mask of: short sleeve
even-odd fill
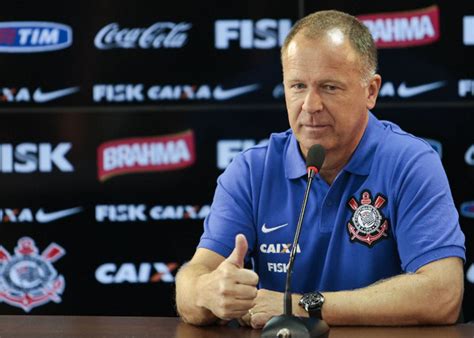
[[[397,221],[394,231],[397,241],[398,249],[402,264],[402,269],[407,272],[414,272],[424,265],[436,260],[449,257],[459,257],[465,261],[465,238],[460,228],[458,214],[453,201],[447,178],[438,155],[430,149],[423,147],[418,151],[408,150],[402,162],[403,168],[398,168],[397,191],[396,201],[397,205],[396,215]]]
[[[229,256],[234,248],[235,242],[235,236],[240,233],[245,235],[249,244],[249,254],[250,254],[256,239],[253,217],[252,206],[252,188],[251,179],[252,175],[250,166],[248,160],[243,154],[238,154],[226,169],[219,177],[217,181],[217,186],[210,212],[204,222],[204,232],[200,240],[198,248],[205,248],[213,251],[225,257]]]

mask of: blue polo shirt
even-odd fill
[[[426,142],[403,131],[395,124],[377,119],[369,112],[369,122],[362,138],[352,157],[330,186],[319,175],[315,176],[308,201],[292,278],[292,292],[302,293],[316,290],[325,291],[349,290],[366,286],[379,280],[406,272],[414,272],[427,263],[454,255],[465,260],[464,235],[460,229],[457,212],[453,202],[447,178],[438,155]],[[281,133],[272,134],[267,145],[250,148],[237,156],[218,179],[218,183],[210,213],[204,222],[204,231],[198,247],[209,249],[225,257],[233,251],[236,233],[244,233],[249,243],[248,258],[252,258],[254,269],[260,277],[259,288],[284,291],[287,264],[306,185],[306,164],[292,130]]]

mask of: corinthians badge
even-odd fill
[[[372,202],[370,190],[364,190],[361,195],[361,200],[358,202],[353,196],[348,202],[348,206],[354,211],[351,219],[347,225],[351,242],[358,241],[370,247],[379,240],[388,237],[389,222],[383,215],[380,210],[388,200],[380,194],[377,195],[374,202]]]
[[[65,249],[54,243],[50,244],[40,255],[33,239],[28,237],[24,237],[19,240],[13,257],[3,246],[0,246],[0,302],[3,301],[10,305],[21,308],[27,313],[33,308],[44,304],[50,301],[58,303],[61,301],[60,294],[64,292],[65,282],[62,275],[58,275],[52,264],[65,254]]]

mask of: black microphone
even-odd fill
[[[329,331],[329,326],[322,320],[315,318],[303,318],[297,317],[292,314],[291,284],[291,276],[297,249],[306,206],[312,182],[314,175],[318,173],[325,159],[325,150],[320,144],[315,144],[309,149],[306,161],[308,179],[305,193],[290,254],[288,266],[284,296],[284,311],[282,315],[273,317],[267,322],[262,331],[261,337],[267,338],[274,337],[284,338],[295,337],[328,337]]]

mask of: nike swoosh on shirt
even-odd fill
[[[260,87],[259,84],[253,84],[251,85],[243,86],[235,88],[229,89],[223,89],[220,85],[215,88],[213,93],[216,100],[225,100],[238,96],[257,90]]]
[[[402,82],[398,88],[398,95],[401,97],[407,98],[408,97],[412,97],[432,90],[437,89],[445,85],[445,81],[439,81],[437,82],[436,82],[420,85],[419,86],[407,87],[405,82]]]
[[[42,103],[47,102],[66,96],[74,93],[79,91],[79,87],[69,87],[71,88],[67,88],[48,92],[43,92],[40,88],[36,89],[33,95],[33,98],[35,102]]]
[[[71,208],[48,213],[43,210],[44,209],[39,209],[36,214],[36,220],[40,223],[47,223],[78,213],[82,211],[82,207],[74,207],[76,208]]]
[[[288,225],[288,223],[283,224],[273,227],[269,228],[266,226],[266,222],[265,224],[263,224],[261,229],[263,233],[269,233],[284,227]]]

